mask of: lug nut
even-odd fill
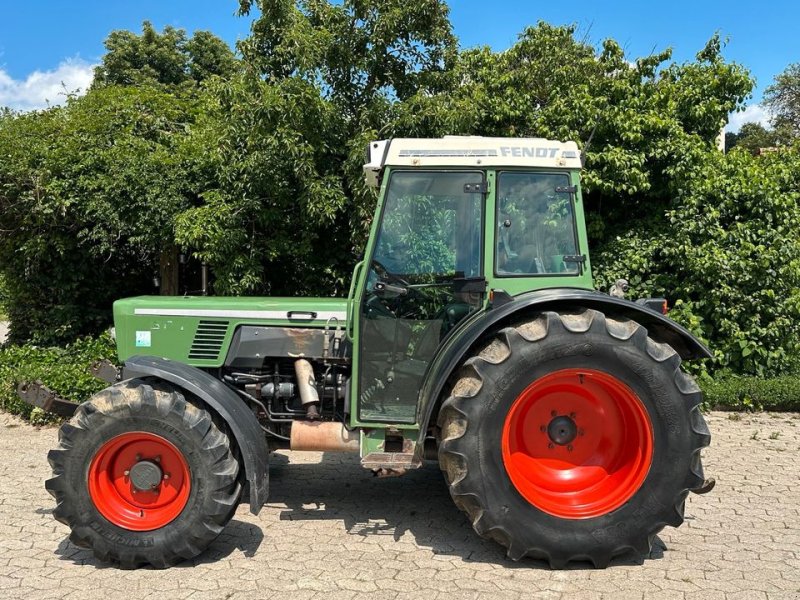
[[[554,448],[554,444],[553,443],[549,443],[548,446],[549,449],[553,449]]]
[[[574,412],[570,412],[569,415],[570,418],[575,419],[576,415],[576,413]]]
[[[135,456],[135,460],[138,461],[140,461],[142,457],[140,454],[136,454]]]
[[[547,431],[547,427],[545,425],[541,425],[540,427],[540,431],[543,433],[545,433]]]
[[[130,473],[130,471],[129,470],[125,470],[123,474],[124,474],[125,477],[128,477]]]
[[[170,474],[169,473],[165,473],[163,476],[164,481],[165,480],[168,480],[170,478]]]
[[[573,447],[572,445],[568,445],[567,448],[568,451],[571,452],[573,451]]]
[[[161,461],[161,457],[160,456],[156,456],[154,459],[155,462],[159,462]]]
[[[553,410],[551,412],[551,416],[554,417],[556,417],[558,415],[557,411]]]
[[[579,435],[582,436],[584,435],[584,431],[583,429],[579,429],[578,432]]]

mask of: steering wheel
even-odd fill
[[[390,272],[382,263],[377,260],[373,258],[371,262],[372,265],[381,277],[385,277],[387,280],[396,282],[406,288],[410,288],[410,284],[405,280],[398,276]]]

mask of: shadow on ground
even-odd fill
[[[506,558],[504,549],[493,541],[482,539],[474,532],[465,515],[455,507],[437,465],[432,462],[401,477],[377,478],[360,466],[358,458],[347,455],[325,454],[319,463],[290,463],[286,455],[273,453],[271,460],[269,501],[263,510],[277,510],[282,521],[332,520],[341,522],[344,530],[351,536],[383,536],[398,542],[408,534],[420,548],[427,548],[433,553],[459,557],[464,561],[496,564],[508,568],[549,568],[544,561],[529,559],[516,563]],[[193,560],[182,563],[179,568],[219,561],[237,552],[247,557],[253,557],[264,539],[264,531],[258,525],[233,519],[205,552]],[[55,551],[62,559],[102,568],[109,566],[95,559],[91,551],[75,546],[65,538]],[[662,559],[667,546],[656,536],[649,559]],[[610,567],[641,564],[641,560],[628,556],[621,556],[613,560]],[[569,564],[569,569],[593,568],[589,563],[577,562]],[[286,524],[285,535],[291,536],[291,524]]]
[[[248,558],[255,555],[264,538],[263,530],[257,525],[233,519],[228,524],[223,532],[211,545],[207,550],[193,560],[180,563],[174,568],[182,568],[220,561],[237,552]],[[78,547],[65,538],[59,544],[55,552],[62,560],[68,560],[78,564],[104,568],[115,567],[115,565],[105,563],[95,558],[91,550]]]
[[[430,549],[433,553],[459,556],[465,561],[490,563],[512,568],[550,568],[544,561],[529,559],[516,563],[505,557],[505,549],[493,541],[481,539],[472,528],[465,515],[456,508],[449,494],[443,476],[435,462],[427,462],[425,467],[395,478],[376,478],[362,468],[356,456],[325,454],[318,464],[297,463],[289,464],[281,454],[271,464],[270,498],[268,505],[280,510],[281,520],[340,520],[348,534],[358,536],[387,536],[397,541],[409,533],[419,547]],[[662,559],[666,548],[659,537],[655,537],[650,559]],[[641,564],[642,560],[624,554],[612,561],[611,566]],[[570,564],[569,569],[594,568],[588,563],[576,562]]]

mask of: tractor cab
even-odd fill
[[[461,321],[487,306],[491,292],[507,295],[553,287],[592,288],[579,188],[580,159],[576,145],[537,139],[516,139],[472,137],[447,137],[440,139],[400,139],[372,142],[364,169],[367,181],[381,189],[365,260],[357,266],[352,321],[359,374],[355,410],[360,422],[416,422],[419,392],[427,369],[440,347]]]

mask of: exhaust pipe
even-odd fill
[[[319,418],[318,407],[320,403],[319,397],[316,386],[313,368],[311,364],[306,359],[300,358],[294,364],[298,387],[301,399],[302,406],[306,409],[306,418],[314,420]]]
[[[290,437],[290,449],[302,451],[354,452],[359,452],[359,438],[357,432],[347,430],[341,422],[301,421],[297,420],[292,422]]]

